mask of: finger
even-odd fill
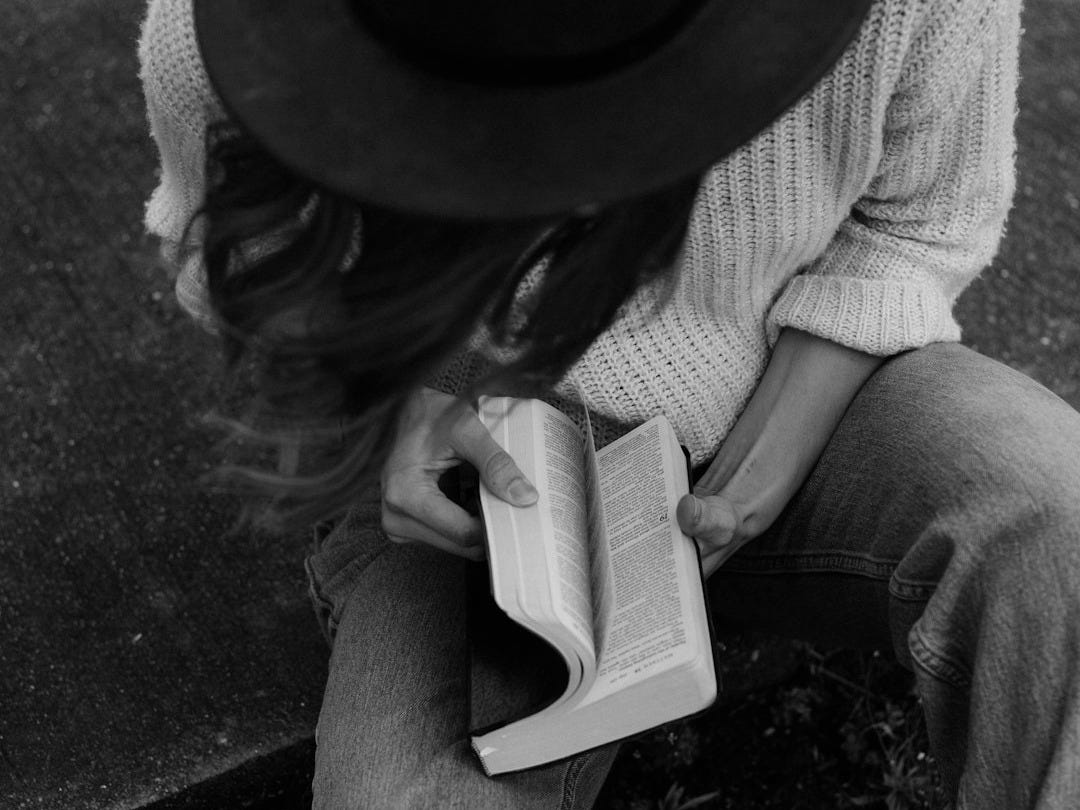
[[[462,546],[433,532],[420,524],[413,523],[410,527],[401,529],[404,533],[393,533],[384,529],[388,539],[392,542],[399,544],[408,544],[421,543],[460,557],[475,561],[483,560],[486,551],[482,544],[467,546]]]
[[[425,540],[437,537],[461,547],[475,546],[483,537],[481,522],[445,496],[437,486],[428,480],[411,482],[395,476],[387,480],[383,489],[383,525],[388,534]]]
[[[684,532],[709,547],[718,548],[731,544],[739,524],[738,516],[729,501],[721,496],[715,495],[702,497],[697,495],[685,495],[678,503],[676,513],[677,521]]]
[[[451,435],[451,444],[464,460],[469,461],[477,470],[481,479],[491,492],[501,499],[517,506],[527,506],[536,502],[538,495],[537,491],[520,470],[509,454],[501,448],[475,414],[468,413],[457,421]]]
[[[389,535],[406,539],[439,544],[446,542],[461,548],[469,548],[479,546],[482,541],[482,534],[478,532],[467,537],[457,536],[451,536],[420,521],[408,515],[396,513],[388,508],[384,508],[382,524],[383,530]]]
[[[703,573],[706,578],[710,577],[737,549],[735,545],[733,544],[717,550],[702,549],[701,558],[701,564]]]

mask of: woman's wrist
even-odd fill
[[[720,495],[736,514],[735,540],[747,540],[767,529],[806,480],[851,401],[884,359],[797,330],[783,330],[761,382],[712,464],[697,485],[698,495]]]

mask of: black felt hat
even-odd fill
[[[754,136],[790,106],[828,70],[857,31],[871,0],[194,0],[197,37],[211,81],[230,114],[282,162],[322,185],[354,197],[403,210],[449,216],[494,218],[540,216],[643,194],[701,171]]]

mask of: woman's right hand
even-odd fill
[[[381,479],[382,501],[382,526],[391,541],[402,543],[421,542],[476,561],[484,557],[482,522],[451,500],[439,489],[438,481],[445,471],[466,461],[477,469],[481,480],[493,494],[512,505],[529,506],[537,500],[536,490],[520,471],[510,456],[497,444],[469,404],[454,396],[424,387],[413,396],[399,426],[396,442],[383,468]]]

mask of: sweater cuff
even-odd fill
[[[216,320],[209,299],[205,271],[201,254],[196,251],[187,256],[175,283],[175,291],[177,300],[182,309],[201,327],[211,333],[217,334]]]
[[[871,280],[838,276],[799,275],[791,280],[771,310],[769,317],[770,332],[773,339],[783,327],[791,327],[873,355],[887,356],[935,342],[954,342],[960,340],[960,329],[952,313],[952,302],[940,291],[931,286],[910,281]]]

